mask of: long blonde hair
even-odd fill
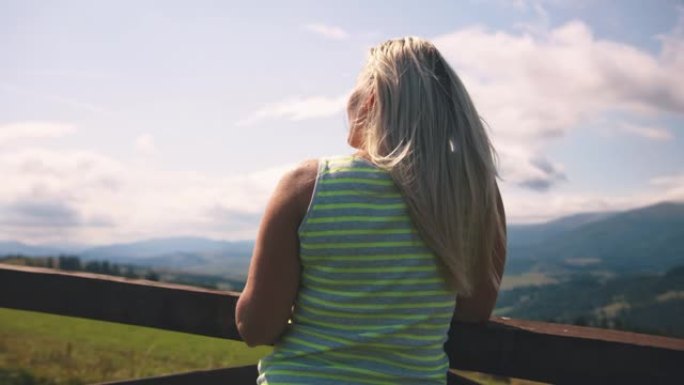
[[[461,295],[468,296],[481,279],[492,279],[497,288],[500,280],[493,268],[494,248],[497,237],[505,237],[505,224],[497,209],[498,192],[496,182],[495,152],[474,106],[461,81],[436,48],[429,42],[419,38],[408,37],[388,41],[371,50],[368,62],[359,77],[356,88],[349,101],[350,116],[356,117],[350,124],[362,130],[360,146],[375,164],[388,170],[405,198],[410,215],[422,238],[438,257],[439,262],[450,286]]]

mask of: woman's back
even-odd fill
[[[438,268],[436,257],[417,234],[401,195],[388,173],[361,157],[321,159],[311,205],[299,229],[301,271],[301,280],[290,327],[277,344],[273,353],[261,361],[259,384],[295,383],[300,384],[323,384],[327,383],[366,384],[400,383],[405,384],[444,384],[448,363],[443,347],[455,303],[455,294],[447,288]]]
[[[283,384],[386,384],[446,384],[447,359],[442,349],[454,306],[458,302],[453,317],[462,321],[483,322],[489,318],[494,307],[505,260],[505,214],[496,181],[495,153],[478,113],[458,76],[431,43],[419,38],[409,37],[388,41],[372,49],[348,102],[349,132],[348,143],[364,157],[339,158],[318,162],[305,162],[282,178],[266,209],[256,242],[246,286],[237,304],[236,324],[244,340],[251,345],[276,343],[275,352],[260,363],[260,383]]]

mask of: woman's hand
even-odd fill
[[[311,160],[303,163],[283,177],[276,188],[269,202],[261,222],[253,253],[246,285],[237,303],[235,321],[239,332],[246,344],[250,346],[273,344],[286,329],[297,293],[300,279],[300,269],[298,228],[308,208],[313,191],[317,174],[317,160]]]

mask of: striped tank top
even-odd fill
[[[445,385],[448,360],[443,348],[455,304],[455,295],[447,289],[438,271],[435,256],[418,236],[401,195],[388,173],[362,158],[354,156],[321,159],[311,203],[299,229],[302,276],[290,326],[270,355],[260,360],[257,384],[265,385],[302,384],[370,384]]]

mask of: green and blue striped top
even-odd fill
[[[437,267],[435,256],[418,236],[401,195],[388,173],[362,158],[352,157],[320,159],[316,184],[310,206],[299,229],[302,276],[290,327],[275,347],[273,353],[260,361],[258,384],[282,385],[287,384],[422,384],[445,384],[448,361],[443,349],[455,303],[455,295],[447,289]]]

